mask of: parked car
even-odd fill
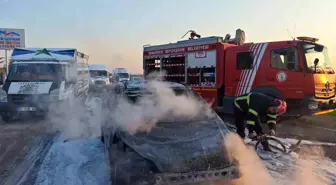
[[[111,169],[112,184],[122,184],[126,185],[131,184],[169,184],[174,182],[178,184],[189,183],[198,183],[217,180],[238,178],[239,174],[235,163],[229,159],[227,152],[224,146],[224,136],[230,132],[228,128],[213,110],[211,116],[202,116],[186,119],[182,117],[165,115],[168,119],[159,120],[154,128],[147,133],[140,132],[131,134],[117,127],[110,126],[102,128],[102,137],[109,159]],[[182,84],[166,82],[162,82],[172,89],[176,96],[184,95],[193,97],[204,103],[206,102],[195,92]],[[138,93],[129,90],[127,86],[123,96],[130,98],[135,104],[138,100],[133,97],[140,98],[150,92],[147,88],[146,81],[143,85],[138,87]],[[112,125],[113,117],[104,125]]]

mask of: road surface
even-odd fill
[[[110,170],[108,166],[106,154],[103,145],[98,138],[92,136],[87,138],[63,142],[64,138],[61,137],[49,128],[50,125],[43,122],[34,121],[27,123],[0,124],[0,184],[9,185],[31,184],[40,185],[70,185],[74,184],[93,185],[102,185],[109,184],[110,180]],[[304,139],[326,141],[334,141],[335,133],[332,129],[336,122],[332,120],[315,120],[312,118],[299,123],[295,122],[289,122],[278,125],[278,134],[282,137],[299,137]],[[298,167],[297,161],[299,154],[293,153],[292,155],[269,161],[262,161],[267,168],[270,175],[280,184],[298,184],[288,176],[295,174]],[[315,166],[320,178],[327,184],[336,184],[336,163],[331,160],[335,154],[335,147],[329,147],[329,151],[327,150],[326,155],[315,159],[303,159]],[[300,152],[302,156],[308,153],[311,146],[305,146]],[[69,126],[69,129],[63,127],[61,128],[67,130],[75,128]],[[307,127],[307,123],[316,125]],[[96,104],[95,110],[99,110]],[[84,120],[91,122],[96,120]],[[62,126],[67,125],[71,124],[62,124]],[[87,128],[92,129],[92,126]]]
[[[45,125],[41,122],[36,121],[32,121],[27,123],[14,122],[10,124],[0,124],[0,184],[10,185],[11,184],[16,184],[20,180],[21,176],[26,175],[27,168],[32,167],[37,160],[43,158],[43,153],[48,150],[50,146],[52,141],[52,137],[51,132],[45,129]]]

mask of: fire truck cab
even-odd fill
[[[336,75],[329,58],[328,49],[324,46],[317,43],[318,39],[309,37],[297,37],[297,39],[285,41],[278,41],[255,43],[245,43],[245,34],[243,30],[237,29],[235,38],[231,39],[228,33],[225,38],[217,36],[186,40],[168,44],[152,46],[144,46],[143,57],[143,62],[144,76],[156,71],[165,72],[165,80],[184,83],[188,85],[198,93],[218,111],[226,113],[234,113],[232,108],[234,97],[251,92],[262,92],[287,101],[288,107],[286,116],[297,116],[308,115],[324,109],[335,108],[335,80]]]

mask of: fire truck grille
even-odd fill
[[[330,85],[322,84],[316,84],[315,87],[315,94],[316,98],[325,98],[323,99],[331,98],[335,96],[335,84],[333,83],[328,84]]]

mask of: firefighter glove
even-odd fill
[[[272,136],[274,136],[276,133],[274,129],[270,129],[269,131],[269,135]]]

